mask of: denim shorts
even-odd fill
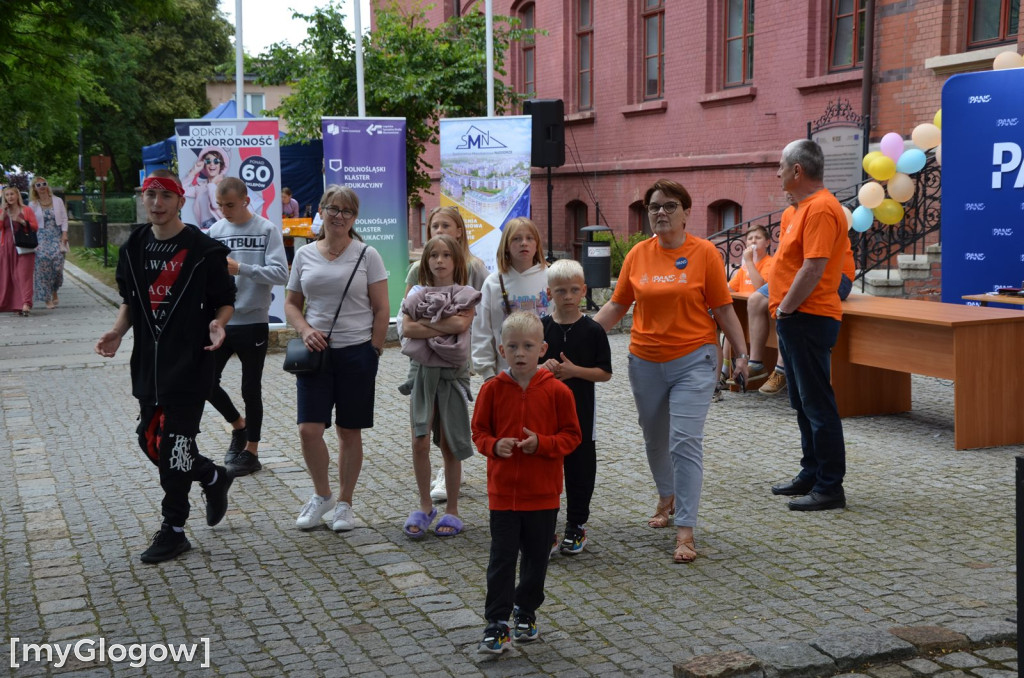
[[[332,412],[336,410],[334,423],[341,428],[352,429],[372,428],[375,393],[375,383],[379,358],[371,343],[367,342],[358,345],[331,349],[331,371],[310,375],[296,375],[297,387],[297,423],[323,422],[325,428],[331,426]]]

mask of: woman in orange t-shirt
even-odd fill
[[[717,327],[721,327],[730,341],[744,352],[736,358],[735,376],[747,376],[746,342],[734,309],[720,254],[710,242],[685,232],[692,201],[686,189],[675,181],[660,179],[646,191],[645,200],[655,237],[637,244],[626,256],[612,299],[593,318],[607,330],[616,325],[634,303],[628,371],[651,470],[660,496],[655,514],[647,523],[652,527],[668,527],[673,512],[676,534],[675,563],[691,563],[697,556],[693,536],[703,479],[702,446],[704,424],[717,377]]]

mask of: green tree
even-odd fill
[[[0,163],[22,165],[60,179],[58,183],[77,184],[78,129],[81,122],[87,156],[101,153],[112,157],[112,188],[119,191],[134,185],[135,170],[141,166],[140,147],[172,134],[174,118],[199,116],[207,111],[205,81],[231,52],[232,27],[219,12],[214,0],[29,0],[19,3],[16,11],[0,13],[0,151]]]
[[[375,10],[376,29],[363,39],[366,110],[368,116],[405,117],[407,128],[407,186],[410,197],[429,187],[429,164],[421,157],[427,144],[439,141],[439,122],[442,117],[486,116],[486,89],[485,18],[479,11],[452,18],[439,26],[430,26],[421,7],[408,11],[394,5]],[[262,82],[269,84],[293,83],[293,94],[285,98],[275,113],[288,121],[292,135],[301,138],[321,137],[321,116],[349,116],[358,114],[353,36],[344,29],[342,13],[332,4],[309,15],[295,14],[308,22],[307,37],[296,49],[286,43],[274,45],[258,58]],[[504,62],[510,43],[534,32],[520,29],[516,19],[499,16],[494,17],[494,66],[497,73],[505,76]],[[498,114],[511,109],[522,98],[498,79],[495,83],[495,103]]]

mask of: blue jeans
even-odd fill
[[[648,460],[660,497],[675,496],[675,526],[691,527],[696,525],[703,478],[703,437],[705,421],[716,382],[717,351],[714,344],[709,343],[677,359],[662,363],[647,361],[631,354],[627,357],[629,378],[645,443]]]
[[[845,472],[845,446],[842,426],[830,380],[830,355],[838,337],[840,322],[831,318],[798,312],[775,322],[779,346],[783,356],[791,406],[796,410],[801,437],[802,456],[799,477],[803,482],[814,482],[813,491],[830,495],[842,492]]]

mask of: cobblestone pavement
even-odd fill
[[[493,658],[479,656],[488,540],[484,459],[467,462],[461,514],[468,528],[460,537],[410,542],[400,527],[416,503],[408,433],[408,401],[396,391],[408,365],[397,349],[386,350],[378,379],[375,428],[364,433],[366,459],[354,501],[360,527],[348,533],[296,530],[293,520],[311,491],[294,424],[294,378],[279,369],[280,354],[268,357],[262,472],[235,481],[228,516],[217,528],[205,527],[198,490],[187,532],[194,549],[173,561],[151,567],[137,559],[160,524],[160,492],[155,471],[133,443],[137,405],[130,395],[127,342],[116,360],[102,360],[91,347],[115,316],[115,307],[89,286],[69,276],[57,311],[40,310],[32,317],[0,316],[0,625],[7,648],[0,651],[3,666],[22,658],[22,645],[86,639],[111,645],[208,642],[210,668],[193,661],[85,662],[72,659],[60,670],[27,660],[10,675],[147,675],[356,676],[671,675],[675,665],[707,652],[744,651],[763,643],[805,643],[828,634],[884,631],[894,626],[933,625],[959,630],[1004,624],[1015,613],[1014,506],[1014,447],[959,452],[954,449],[951,382],[914,377],[913,413],[844,420],[848,449],[847,510],[816,513],[791,512],[767,487],[797,472],[798,429],[785,398],[731,393],[712,407],[706,427],[704,494],[696,537],[701,557],[690,566],[672,564],[673,532],[645,526],[656,501],[626,376],[626,336],[611,336],[615,377],[598,387],[599,465],[587,550],[577,557],[553,556],[539,622],[542,641]],[[208,407],[199,447],[219,460],[230,437],[215,411]],[[240,379],[237,361],[230,362],[225,379],[234,396]]]

